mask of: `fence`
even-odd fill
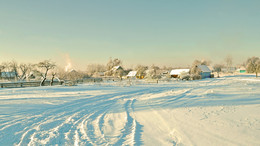
[[[12,82],[0,83],[0,88],[12,88],[27,87],[36,87],[40,86],[41,81],[25,81],[23,82]],[[62,85],[63,83],[64,82],[55,81],[54,80],[53,85]],[[48,86],[50,85],[50,81],[45,81],[44,86]]]

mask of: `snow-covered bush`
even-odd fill
[[[191,81],[192,80],[200,80],[201,79],[201,75],[193,74],[190,76]]]
[[[189,80],[190,78],[190,77],[189,73],[185,72],[181,72],[179,76],[180,79],[185,80]]]

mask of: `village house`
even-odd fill
[[[246,73],[246,68],[242,66],[243,67],[241,67],[235,71],[239,72],[237,73]]]
[[[122,70],[124,69],[120,66],[114,66],[111,70],[114,72],[121,70]]]
[[[199,65],[197,66],[200,72],[201,78],[202,79],[206,78],[210,78],[211,76],[211,70],[207,67],[209,66],[203,65]]]
[[[14,78],[18,75],[17,74],[16,72],[1,72],[0,74],[0,78],[3,79],[11,80],[12,79],[16,79]]]
[[[137,74],[137,71],[130,71],[127,76],[127,78],[135,78]]]

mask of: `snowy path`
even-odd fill
[[[110,85],[81,85],[73,87],[44,87],[9,89],[0,89],[0,145],[78,145],[209,145],[259,145],[260,125],[260,82],[251,78],[252,77],[230,77],[197,81],[171,82],[173,83],[139,85],[127,87],[123,87]]]

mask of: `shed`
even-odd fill
[[[209,66],[203,65],[199,65],[197,66],[200,71],[200,74],[202,79],[206,78],[210,78],[211,76],[211,70],[207,67]]]
[[[171,77],[175,78],[180,77],[178,76],[182,73],[187,73],[188,74],[190,70],[191,69],[174,69],[173,71],[172,69],[170,73]]]

